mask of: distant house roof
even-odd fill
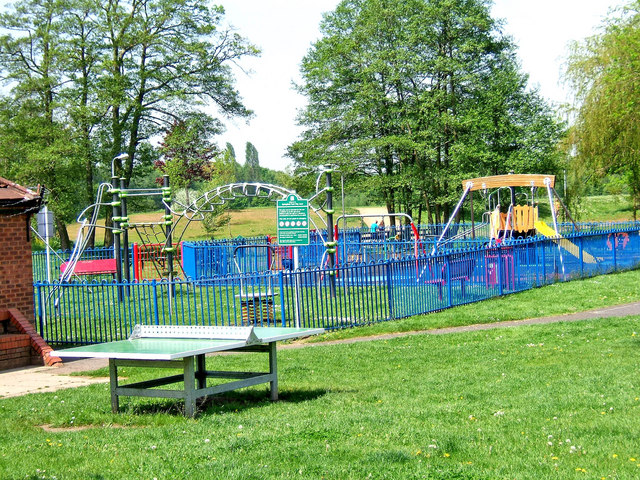
[[[39,210],[43,199],[43,190],[39,185],[35,191],[19,185],[4,178],[0,177],[0,212],[4,214],[12,214],[30,211]]]

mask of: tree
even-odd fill
[[[640,2],[636,0],[607,19],[600,34],[573,45],[565,76],[574,90],[578,106],[576,118],[571,137],[575,155],[573,169],[590,172],[598,177],[613,174],[623,175],[626,179],[633,202],[634,219],[640,206],[640,124],[637,119],[640,114],[640,93],[638,89],[637,73],[640,69]]]
[[[208,190],[214,190],[218,187],[232,183],[236,181],[237,164],[228,147],[224,154],[217,157],[211,168],[211,175],[208,183],[205,188]],[[224,226],[230,223],[231,217],[228,211],[230,207],[228,199],[223,202],[214,197],[214,203],[207,206],[208,210],[204,215],[203,226],[206,232],[212,235]]]
[[[73,137],[56,114],[57,99],[64,77],[60,60],[62,56],[60,41],[61,30],[59,21],[62,11],[60,3],[52,1],[31,1],[17,5],[13,15],[0,15],[0,25],[9,31],[20,31],[28,34],[14,37],[7,35],[0,37],[0,62],[6,81],[13,85],[12,96],[2,102],[1,124],[2,138],[0,142],[1,172],[19,181],[29,184],[41,183],[46,185],[49,193],[48,202],[55,215],[62,248],[67,249],[70,245],[65,223],[71,219],[74,202],[73,190],[75,162],[77,153],[73,147]]]
[[[321,25],[322,38],[313,45],[303,60],[301,70],[303,81],[298,88],[308,99],[308,106],[300,113],[299,123],[306,128],[301,139],[288,148],[299,175],[321,164],[335,164],[346,174],[364,177],[369,191],[378,192],[390,213],[424,214],[432,222],[446,221],[451,205],[460,195],[460,179],[486,173],[505,173],[515,165],[523,172],[554,164],[556,142],[562,130],[536,92],[526,92],[526,76],[519,72],[513,45],[498,33],[499,24],[490,17],[488,3],[482,0],[343,0],[333,12],[326,15]],[[537,139],[534,127],[545,126]]]
[[[5,101],[0,103],[0,175],[26,185],[42,184],[46,189],[46,199],[49,207],[54,213],[55,225],[59,235],[61,248],[67,250],[71,245],[65,225],[74,220],[79,207],[78,197],[74,193],[82,188],[82,179],[75,174],[82,166],[80,153],[71,137],[71,132],[56,122],[52,122],[42,115],[39,102],[22,102],[19,106]]]
[[[156,162],[155,167],[170,177],[170,183],[175,190],[185,189],[186,203],[190,203],[189,189],[194,181],[208,180],[211,175],[212,161],[221,154],[217,146],[210,141],[210,136],[220,132],[220,125],[206,116],[199,115],[185,120],[176,121],[167,132],[163,141],[160,145],[161,159]]]
[[[85,165],[85,196],[90,198],[95,165],[110,168],[111,160],[123,152],[129,153],[125,163],[115,163],[116,173],[129,184],[135,166],[141,159],[141,147],[173,123],[198,111],[204,105],[215,105],[221,115],[246,117],[252,114],[243,104],[235,88],[230,66],[245,56],[257,55],[260,51],[242,37],[222,25],[224,9],[196,0],[21,0],[14,5],[13,10],[0,16],[0,27],[12,32],[0,39],[0,71],[12,88],[10,95],[14,102],[37,99],[43,116],[73,129],[72,141],[80,146]],[[105,243],[110,243],[110,236],[106,236]]]
[[[259,155],[257,150],[255,146],[250,142],[246,142],[245,153],[245,177],[246,181],[251,182],[261,182],[261,177],[259,161]]]

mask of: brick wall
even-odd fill
[[[33,292],[33,283],[31,249],[28,233],[28,215],[23,214],[14,216],[0,215],[0,311],[12,308],[19,310],[30,322],[34,323]]]
[[[0,336],[0,370],[3,370],[31,365],[35,359],[39,360],[41,365],[42,361],[40,357],[34,357],[29,335],[25,334],[5,334]]]

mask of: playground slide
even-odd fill
[[[537,220],[534,225],[537,232],[542,235],[550,238],[573,256],[579,258],[580,254],[579,247],[574,243],[563,237],[557,238],[552,238],[558,236],[555,230],[543,221]],[[599,259],[588,253],[583,250],[582,254],[584,263],[594,264],[598,263]]]

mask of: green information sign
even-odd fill
[[[277,226],[278,244],[282,246],[300,246],[309,245],[310,241],[309,228],[309,222],[308,199],[301,199],[294,195],[290,195],[287,199],[277,201]]]

